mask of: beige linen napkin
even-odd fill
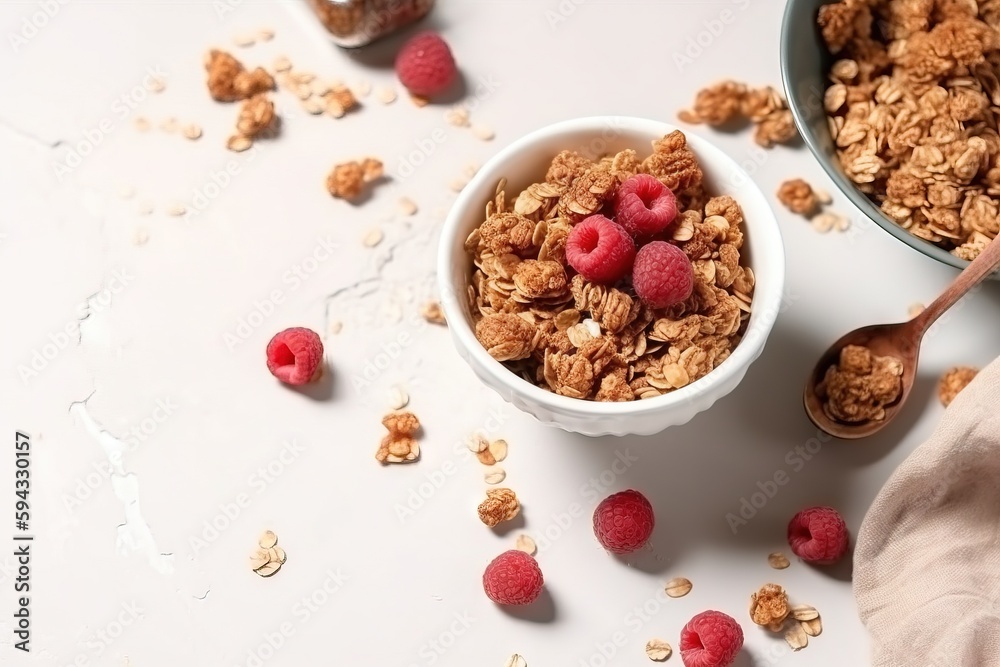
[[[1000,666],[1000,359],[984,370],[952,403],[934,433],[895,471],[870,508],[858,533],[854,559],[854,592],[860,614],[872,637],[874,667],[977,667]]]

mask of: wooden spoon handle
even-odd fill
[[[934,301],[921,313],[913,319],[912,324],[921,336],[941,315],[955,304],[968,292],[979,284],[996,270],[1000,265],[1000,235],[998,235],[962,272],[940,296]]]

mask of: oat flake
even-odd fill
[[[232,151],[237,152],[242,152],[247,150],[251,147],[253,143],[251,139],[242,135],[232,135],[227,141],[227,148]]]
[[[186,212],[186,208],[183,204],[179,203],[173,203],[165,210],[166,214],[170,216],[175,217],[183,216]]]
[[[270,562],[270,555],[266,549],[258,549],[251,553],[250,560],[251,566],[254,571],[258,570],[266,565]]]
[[[342,118],[346,113],[344,108],[335,98],[332,97],[328,98],[324,98],[327,100],[325,110],[328,115],[334,118]]]
[[[493,129],[487,126],[473,126],[472,131],[473,135],[477,138],[484,141],[492,141],[495,137],[495,133]]]
[[[672,655],[672,648],[666,641],[659,639],[652,639],[647,642],[645,647],[646,653],[650,660],[657,661],[665,661]]]
[[[367,97],[372,91],[372,84],[365,80],[364,80],[357,83],[354,87],[354,92],[357,97]]]
[[[331,85],[327,82],[317,79],[310,84],[310,90],[313,95],[322,97],[328,94],[331,90]]]
[[[666,584],[665,589],[666,594],[672,598],[678,598],[686,596],[692,589],[692,583],[687,578],[679,577],[671,580]]]
[[[401,410],[402,408],[406,407],[409,402],[409,395],[402,387],[394,386],[390,389],[389,396],[389,402],[391,410]]]
[[[795,623],[785,632],[784,637],[790,648],[794,651],[798,651],[804,648],[808,645],[808,637],[803,627],[800,623]]]
[[[445,119],[450,124],[457,127],[465,127],[469,126],[469,111],[463,107],[454,107],[445,113]]]
[[[523,534],[516,539],[515,548],[528,554],[534,556],[537,551],[537,546],[534,540],[530,536]]]
[[[412,216],[417,212],[418,208],[414,201],[406,197],[404,197],[399,200],[398,206],[401,213],[406,216]]]
[[[269,577],[275,574],[281,567],[281,563],[276,561],[271,561],[254,571],[262,577]]]
[[[363,246],[371,248],[380,244],[384,238],[384,235],[381,229],[376,227],[368,231],[364,236],[362,240]]]
[[[377,90],[376,96],[379,102],[386,105],[394,103],[397,99],[397,94],[395,90],[389,87],[384,87]]]
[[[325,109],[325,105],[320,101],[314,97],[310,97],[302,102],[303,110],[312,115],[319,115],[323,113]]]
[[[784,554],[780,552],[775,552],[768,555],[768,562],[771,567],[775,569],[785,569],[790,566],[790,562]]]
[[[433,324],[446,325],[446,320],[443,310],[440,303],[436,301],[427,301],[421,308],[421,314],[426,321]]]
[[[508,444],[504,439],[499,439],[489,444],[489,451],[497,463],[506,459],[508,451]]]
[[[467,446],[470,451],[477,454],[486,450],[489,446],[489,442],[480,434],[476,434],[467,439]]]
[[[801,621],[801,626],[806,635],[810,637],[814,637],[819,636],[822,632],[822,624],[821,619],[818,615],[817,617],[806,621]]]
[[[504,469],[499,467],[495,467],[490,469],[485,473],[484,478],[487,484],[494,485],[503,482],[506,477],[506,473]]]

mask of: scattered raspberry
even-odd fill
[[[677,200],[672,191],[656,178],[647,174],[637,174],[626,181],[620,186],[616,194],[615,204],[616,222],[634,236],[649,236],[663,231],[676,219],[678,212]]]
[[[742,648],[744,639],[742,628],[735,619],[724,613],[710,610],[697,614],[685,625],[681,632],[680,649],[682,661],[685,667],[725,667],[732,664],[736,655]]]
[[[486,594],[493,602],[503,605],[527,605],[534,601],[539,595],[543,586],[543,575],[535,559],[525,551],[510,550],[501,554],[488,565],[483,576],[483,584]]]
[[[839,560],[847,553],[849,545],[849,535],[844,519],[835,509],[828,507],[815,507],[801,511],[793,517],[788,527],[788,541],[792,551],[806,562],[823,565],[833,564]]]
[[[277,378],[283,382],[293,385],[302,385],[308,383],[318,371],[323,357],[323,345],[319,336],[312,330],[301,327],[293,327],[285,330],[275,335],[267,345],[266,352],[268,369]]]
[[[632,267],[636,254],[635,244],[628,232],[619,225],[602,215],[592,215],[576,225],[569,234],[566,246],[566,258],[571,267],[589,281],[597,283],[613,283],[624,277]]]
[[[400,82],[414,95],[432,97],[445,91],[456,78],[457,68],[450,48],[440,36],[432,32],[425,32],[415,36],[403,45],[396,58],[395,67]]]
[[[652,506],[645,496],[633,489],[607,496],[596,508],[593,519],[595,535],[600,543],[608,550],[617,554],[629,553],[641,548],[648,540],[654,528],[654,518]]]
[[[637,253],[633,268],[633,285],[638,296],[649,306],[655,308],[665,308],[684,301],[692,294],[694,280],[692,264],[685,253],[680,248],[664,241],[654,241],[643,246]]]

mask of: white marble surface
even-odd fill
[[[386,108],[370,98],[364,110],[341,121],[306,116],[287,92],[277,95],[285,129],[252,154],[233,155],[222,148],[236,108],[211,102],[203,86],[202,55],[211,44],[228,45],[236,33],[271,26],[276,40],[238,53],[248,64],[269,63],[278,54],[325,75],[391,85],[387,45],[356,58],[332,48],[298,2],[130,3],[67,1],[29,38],[14,44],[45,2],[0,5],[0,154],[0,303],[6,319],[0,337],[3,443],[0,472],[12,508],[14,429],[33,435],[33,649],[29,657],[11,648],[12,557],[0,557],[0,648],[3,664],[152,666],[359,663],[389,666],[500,665],[515,651],[534,665],[645,665],[645,640],[659,635],[676,645],[682,623],[706,607],[729,611],[744,623],[748,641],[737,665],[864,665],[869,647],[854,607],[846,568],[769,570],[765,555],[784,546],[784,524],[803,505],[835,504],[856,531],[872,498],[897,464],[927,436],[941,413],[932,384],[949,364],[982,365],[997,354],[998,292],[992,284],[967,301],[926,341],[919,384],[901,420],[869,442],[827,444],[802,456],[815,433],[800,408],[800,386],[815,356],[837,335],[864,323],[902,319],[911,303],[929,301],[954,274],[861,221],[841,196],[835,205],[856,220],[850,233],[822,236],[797,217],[778,211],[788,251],[788,304],[763,355],[738,390],[689,424],[652,438],[591,440],[540,427],[484,390],[451,350],[447,332],[418,320],[417,306],[434,291],[434,243],[451,194],[447,182],[528,130],[567,117],[612,113],[671,119],[702,84],[724,76],[778,85],[779,2],[441,1],[432,21],[450,40],[474,92],[485,81],[473,118],[497,129],[497,140],[487,144],[443,121],[444,107],[414,108],[405,98]],[[491,605],[478,585],[483,566],[518,534],[493,535],[474,516],[484,486],[480,467],[460,446],[465,435],[484,426],[511,443],[508,482],[524,500],[525,531],[538,536],[549,598],[526,613],[510,614]],[[624,563],[604,554],[592,537],[588,517],[599,495],[632,486],[648,493],[658,513],[651,549]],[[262,349],[273,332],[296,324],[327,332],[332,321],[344,321],[343,333],[325,336],[331,373],[319,388],[300,393],[280,386],[266,373]],[[826,631],[799,655],[748,623],[749,593],[771,579],[822,611]],[[409,178],[396,178],[358,208],[328,198],[322,183],[329,166],[345,158],[377,154],[397,176],[401,159],[431,136],[445,137]],[[405,384],[426,427],[421,462],[385,470],[373,461],[389,386]],[[759,151],[746,133],[699,131],[748,166],[766,192],[791,175],[830,185],[804,148]],[[290,558],[280,574],[265,581],[248,571],[247,554],[263,528],[275,529]],[[780,470],[789,480],[735,535],[726,518]],[[206,132],[199,143],[131,126],[138,115],[199,122]],[[696,586],[687,599],[664,601],[658,592],[672,576],[687,576]],[[88,135],[101,141],[69,174],[54,170]],[[149,69],[164,71],[168,89],[149,96],[137,89]],[[398,352],[367,384],[352,382],[388,348]],[[187,222],[164,214],[174,200],[206,208]],[[409,220],[393,213],[401,195],[417,201],[421,212]],[[366,250],[359,240],[375,224],[386,230],[383,245]],[[700,32],[706,46],[687,63],[676,58]],[[235,173],[223,188],[210,185],[229,163]],[[135,212],[146,199],[156,206],[152,216]],[[117,197],[122,185],[136,188],[133,200]]]

